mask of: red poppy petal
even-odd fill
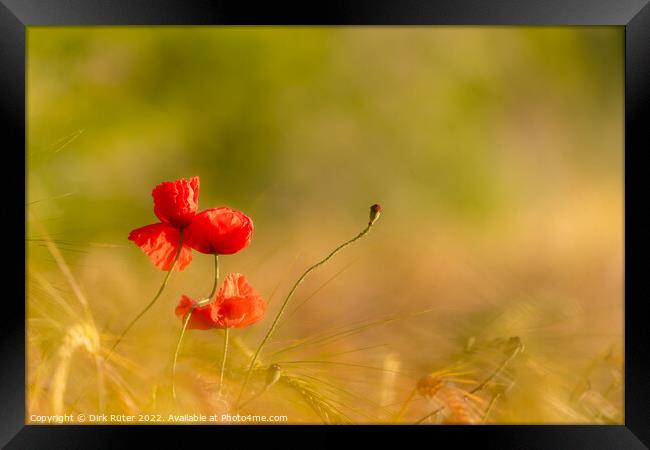
[[[158,223],[132,230],[128,238],[141,248],[143,252],[149,256],[153,264],[162,270],[169,270],[171,267],[176,256],[180,234],[179,229],[167,224]],[[190,247],[183,244],[178,260],[173,270],[182,271],[191,261],[192,257]]]
[[[196,329],[205,330],[216,327],[212,319],[212,305],[205,305],[207,306],[195,308],[189,321],[187,327],[189,329]],[[192,306],[196,305],[196,302],[187,296],[183,295],[178,305],[175,310],[175,314],[184,321]]]
[[[180,179],[173,182],[162,182],[153,189],[152,194],[154,201],[154,212],[161,222],[170,224],[180,228],[188,226],[195,215],[198,207],[199,181],[199,177],[193,177],[188,180],[184,179]]]
[[[225,300],[219,303],[219,307],[213,310],[212,320],[219,324],[219,328],[242,328],[253,324],[263,319],[267,305],[261,297],[234,297]]]
[[[212,310],[212,320],[217,323],[219,328],[239,328],[251,325],[263,319],[266,308],[266,304],[262,297],[247,281],[244,275],[237,273],[232,273],[225,277],[224,282],[219,291],[215,303],[216,307]]]
[[[224,255],[236,253],[247,246],[252,238],[253,226],[252,220],[243,213],[226,207],[207,209],[196,215],[188,227],[186,235],[188,245],[200,252],[208,254],[220,254]]]
[[[217,294],[217,298],[241,297],[252,296],[260,296],[249,283],[244,275],[240,273],[229,273],[224,279],[224,281]]]

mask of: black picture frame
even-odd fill
[[[25,195],[19,195],[18,185],[26,186],[25,141],[26,134],[25,99],[26,27],[34,25],[192,25],[196,24],[361,25],[613,25],[625,27],[625,372],[625,425],[550,425],[417,427],[413,426],[373,427],[372,433],[380,436],[385,432],[407,433],[422,444],[448,441],[462,443],[473,442],[481,448],[552,448],[625,449],[646,448],[650,443],[650,383],[647,317],[644,296],[643,257],[647,246],[644,238],[648,223],[643,217],[643,195],[639,189],[643,179],[642,157],[649,144],[648,119],[650,75],[650,0],[418,0],[386,1],[382,0],[311,2],[274,2],[256,4],[201,0],[0,0],[0,118],[3,154],[11,159],[2,175],[5,191],[1,201],[12,211],[25,211]],[[192,439],[211,441],[218,435],[215,446],[248,430],[238,426],[220,427],[217,435],[213,427],[189,426],[49,426],[25,425],[25,303],[25,270],[24,257],[26,249],[18,235],[25,232],[25,224],[7,212],[4,222],[5,274],[5,290],[0,372],[0,444],[9,448],[112,448],[126,446],[134,437],[188,443],[187,438],[177,434],[191,433]],[[278,435],[287,426],[253,427],[272,448],[286,445],[287,439]],[[319,433],[319,442],[338,442],[357,427],[332,427],[325,433]]]

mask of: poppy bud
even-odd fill
[[[382,207],[378,204],[373,204],[370,208],[370,212],[369,219],[370,217],[369,225],[373,225],[379,217],[382,211]]]
[[[281,370],[279,364],[273,364],[268,367],[266,379],[266,389],[268,389],[276,383],[281,377]]]

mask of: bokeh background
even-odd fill
[[[254,218],[254,241],[244,252],[222,259],[222,273],[241,271],[270,302],[267,318],[259,325],[235,333],[254,349],[293,282],[307,267],[365,226],[369,205],[379,202],[385,211],[371,233],[310,278],[299,291],[270,347],[277,348],[351,324],[374,323],[327,342],[327,352],[320,344],[299,346],[297,355],[267,355],[265,361],[319,380],[332,380],[382,406],[355,416],[362,400],[347,399],[347,415],[358,421],[387,421],[423,375],[463,361],[477,381],[500,365],[499,342],[517,335],[525,346],[514,367],[498,376],[509,389],[490,414],[493,421],[521,423],[622,422],[623,242],[623,32],[621,27],[411,27],[121,27],[30,27],[28,31],[28,229],[28,414],[95,411],[99,405],[112,411],[204,411],[223,405],[199,388],[197,379],[212,379],[223,339],[218,332],[191,333],[184,345],[179,384],[184,386],[182,406],[166,403],[170,361],[181,324],[172,312],[181,294],[203,296],[211,289],[211,258],[195,253],[193,265],[174,277],[162,298],[120,346],[120,359],[109,369],[100,362],[115,336],[155,293],[164,275],[126,238],[130,230],[156,221],[150,192],[159,181],[201,176],[200,208],[228,205]],[[253,402],[261,413],[289,412],[289,421],[310,422],[324,418],[312,405],[279,390]],[[414,421],[432,408],[431,400],[422,398],[406,407],[403,420]],[[233,357],[229,378],[235,386],[246,361]]]

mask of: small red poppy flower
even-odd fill
[[[193,312],[187,326],[188,329],[195,329],[206,330],[216,327],[212,319],[212,304],[201,307],[196,307]],[[194,300],[187,296],[183,295],[175,311],[175,314],[184,320],[191,308],[197,304]]]
[[[163,223],[167,223],[178,228],[182,228],[188,226],[194,217],[198,207],[199,181],[199,177],[193,177],[188,180],[184,179],[180,179],[173,182],[162,182],[153,189],[152,194],[154,201],[154,213]]]
[[[238,211],[225,207],[207,209],[196,215],[186,230],[186,242],[192,248],[202,253],[223,255],[234,254],[247,246],[252,238],[253,222],[248,216]]]
[[[253,324],[263,319],[266,308],[266,303],[259,293],[248,283],[244,275],[237,273],[227,275],[213,302],[203,307],[196,307],[188,323],[188,328],[193,329],[226,328],[242,328]],[[176,315],[184,320],[192,307],[198,303],[186,296],[183,295],[175,311]]]
[[[177,254],[180,237],[180,230],[190,224],[196,213],[199,189],[199,177],[194,177],[188,180],[181,179],[171,182],[164,182],[155,187],[152,192],[154,203],[154,212],[161,222],[136,229],[131,232],[128,238],[141,248],[143,252],[149,256],[154,265],[162,270],[170,270]],[[190,246],[183,242],[178,261],[174,267],[175,271],[181,271],[191,262],[192,256]]]
[[[217,295],[216,303],[219,307],[213,309],[212,318],[214,322],[219,324],[219,328],[242,328],[253,324],[263,319],[266,308],[266,303],[259,293],[248,283],[245,276],[239,273],[233,273],[226,276],[224,282]]]

